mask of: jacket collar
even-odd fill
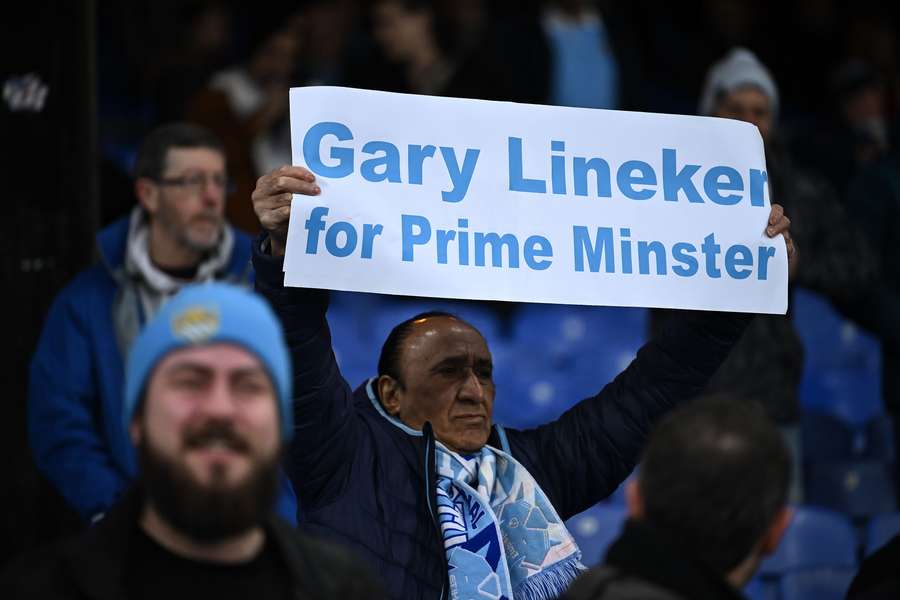
[[[711,569],[680,548],[676,542],[645,524],[630,520],[626,524],[622,535],[613,543],[606,557],[606,563],[621,570],[626,573],[672,591],[686,598],[702,598],[706,600],[743,600],[742,594]]]
[[[125,562],[143,505],[143,496],[137,488],[132,488],[99,524],[64,546],[63,553],[64,567],[71,579],[87,598],[95,600],[110,600],[124,597]],[[298,542],[296,530],[273,514],[263,523],[267,539],[272,541],[290,572],[293,590],[292,596],[297,599],[317,596],[309,591],[323,588],[304,544]]]
[[[100,231],[97,235],[97,244],[101,259],[110,271],[115,273],[121,270],[124,266],[127,250],[127,244],[130,226],[131,214],[115,221]],[[251,253],[250,241],[249,237],[226,224],[232,232],[234,240],[230,256],[224,269],[225,273],[234,277],[243,278],[249,273]]]

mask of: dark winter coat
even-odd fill
[[[125,575],[143,501],[137,490],[126,494],[101,523],[73,539],[64,541],[21,557],[9,565],[0,576],[0,596],[6,600],[123,600],[127,598],[124,587]],[[289,574],[292,600],[356,599],[360,600],[379,599],[382,593],[366,568],[337,546],[300,535],[292,525],[273,515],[264,523],[267,539],[272,541]]]
[[[722,577],[679,546],[678,542],[641,523],[628,521],[622,535],[610,547],[604,564],[594,568],[581,576],[560,600],[740,600],[744,597]]]
[[[283,287],[282,263],[262,253],[257,241],[253,255],[257,290],[267,297],[282,320],[294,364],[295,432],[288,459],[302,528],[348,545],[380,574],[391,597],[404,600],[445,598],[448,592],[447,565],[435,508],[435,438],[428,422],[420,432],[390,421],[369,385],[353,393],[340,374],[332,350],[325,314],[329,297],[326,291]],[[562,519],[571,517],[611,494],[633,469],[652,425],[672,408],[699,393],[748,323],[748,315],[721,313],[688,313],[639,351],[634,362],[596,395],[580,402],[554,422],[524,432],[495,425],[488,444],[506,450],[525,466],[547,495]]]

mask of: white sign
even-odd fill
[[[289,96],[294,164],[312,170],[322,191],[318,197],[296,195],[292,204],[285,268],[286,285],[421,296],[573,304],[683,308],[784,314],[787,307],[787,257],[783,239],[764,236],[770,205],[762,140],[754,125],[725,119],[532,105],[400,94],[331,87],[292,88]]]

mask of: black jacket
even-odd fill
[[[883,600],[900,598],[900,535],[897,535],[886,545],[864,560],[858,573],[851,584],[846,596],[847,600]]]
[[[442,598],[448,592],[447,565],[435,507],[435,444],[429,423],[417,432],[387,419],[378,399],[366,386],[354,394],[341,376],[334,358],[325,313],[329,299],[326,291],[283,287],[282,263],[260,253],[258,242],[253,250],[257,290],[266,296],[283,322],[294,370],[294,434],[289,457],[289,470],[298,499],[300,527],[349,545],[381,575],[391,597],[405,600]],[[509,451],[535,478],[563,520],[569,518],[608,496],[631,473],[653,424],[673,407],[694,397],[714,373],[748,323],[748,315],[723,313],[687,313],[640,350],[633,364],[595,395],[575,405],[554,422],[524,432],[495,426],[488,444]],[[500,398],[497,402],[515,402],[514,398]]]
[[[693,557],[674,540],[642,523],[630,521],[626,525],[623,533],[610,547],[605,564],[591,569],[577,580],[560,600],[739,600],[744,597],[712,569]]]
[[[136,491],[132,491],[97,525],[74,539],[64,541],[24,556],[10,564],[0,576],[0,598],[7,600],[54,599],[79,600],[121,600],[126,598],[123,582],[126,564],[143,501]],[[301,535],[291,526],[273,514],[265,525],[266,533],[290,571],[293,600],[382,598],[381,594],[365,566],[332,544],[319,541]]]

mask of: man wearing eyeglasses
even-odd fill
[[[98,234],[100,263],[77,276],[56,298],[47,316],[30,371],[28,414],[29,441],[38,468],[86,522],[97,522],[116,501],[136,474],[136,453],[122,428],[123,358],[141,328],[171,296],[187,283],[223,280],[248,286],[252,281],[248,238],[228,225],[224,219],[227,178],[224,149],[219,139],[203,128],[185,122],[161,126],[146,137],[136,158],[134,190],[138,201],[130,216],[112,224]],[[293,495],[285,484],[279,503],[279,513],[294,519]]]

